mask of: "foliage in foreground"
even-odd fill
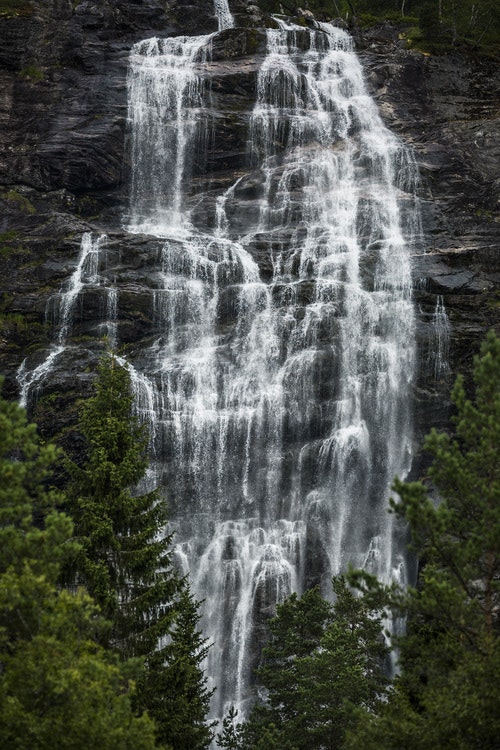
[[[387,686],[384,664],[388,651],[382,632],[383,607],[381,601],[375,602],[373,597],[357,597],[348,586],[343,575],[333,578],[333,590],[336,601],[333,605],[324,600],[317,588],[306,591],[301,598],[293,595],[278,607],[277,616],[270,622],[271,642],[264,652],[264,664],[258,671],[258,676],[268,695],[267,703],[255,707],[246,723],[237,727],[234,723],[234,714],[227,720],[218,741],[220,747],[254,750],[261,748],[300,750],[311,748],[337,748],[342,746],[346,731],[357,722],[356,709],[374,710]]]
[[[84,402],[80,412],[79,427],[85,440],[86,456],[82,465],[67,461],[70,480],[67,489],[70,511],[75,523],[75,533],[82,550],[76,562],[76,571],[71,571],[89,592],[112,625],[108,643],[123,659],[146,655],[154,651],[159,640],[168,634],[175,616],[174,603],[182,585],[171,565],[171,536],[164,533],[167,520],[165,504],[160,502],[156,492],[138,493],[134,490],[147,469],[147,435],[133,413],[133,402],[128,371],[111,356],[105,356],[100,363],[94,394]]]
[[[192,598],[187,579],[180,578],[171,565],[171,537],[164,534],[165,509],[155,493],[141,494],[134,491],[147,466],[145,434],[133,414],[129,374],[111,357],[105,357],[100,366],[94,395],[82,406],[80,429],[87,445],[82,466],[64,459],[54,445],[40,445],[35,426],[28,424],[24,410],[0,399],[0,674],[0,737],[6,750],[47,750],[56,746],[76,750],[92,747],[114,750],[147,750],[151,749],[202,750],[210,744],[213,730],[206,720],[210,696],[202,666],[208,647],[198,628],[198,603]],[[50,490],[52,471],[64,464],[71,478],[66,493]],[[70,509],[75,521],[56,509],[62,507]]]
[[[57,747],[75,750],[97,747],[112,750],[131,749],[149,750],[154,747],[153,725],[147,716],[135,717],[131,704],[133,685],[125,679],[116,660],[96,643],[96,632],[101,626],[94,603],[84,591],[61,591],[57,584],[62,563],[79,550],[72,540],[73,528],[71,519],[55,510],[61,495],[48,489],[52,467],[59,456],[53,445],[40,446],[34,425],[28,425],[24,411],[15,404],[0,399],[0,736],[4,750],[46,750]]]
[[[129,372],[112,356],[105,356],[100,364],[94,395],[84,403],[79,423],[88,448],[84,465],[68,464],[71,480],[68,489],[76,533],[82,549],[77,561],[76,574],[95,599],[111,624],[111,631],[105,642],[124,660],[142,661],[142,668],[137,676],[136,708],[147,713],[155,720],[157,742],[181,750],[202,750],[210,744],[213,732],[206,720],[211,693],[207,688],[202,666],[208,648],[197,627],[199,621],[198,606],[190,593],[187,580],[179,577],[172,564],[171,535],[165,534],[167,518],[165,505],[154,491],[141,494],[134,490],[144,475],[147,465],[147,435],[133,412],[133,401]]]
[[[467,399],[462,378],[458,378],[451,397],[457,409],[454,419],[455,433],[452,437],[432,431],[424,445],[434,458],[429,475],[439,494],[439,504],[432,500],[421,482],[394,485],[402,501],[393,507],[409,522],[414,547],[424,565],[419,588],[409,590],[405,603],[409,619],[409,632],[400,644],[402,674],[395,682],[390,699],[376,717],[366,717],[364,731],[348,747],[359,747],[360,740],[368,748],[423,750],[433,748],[461,750],[477,747],[483,750],[498,748],[500,691],[500,460],[500,340],[491,331],[475,361],[473,399]]]

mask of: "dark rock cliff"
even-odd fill
[[[378,101],[381,113],[388,126],[413,148],[421,176],[422,219],[426,253],[415,261],[415,297],[421,311],[420,363],[421,375],[417,391],[417,423],[424,435],[431,425],[445,425],[447,421],[448,392],[457,372],[469,374],[473,359],[487,330],[493,326],[498,332],[500,321],[499,289],[500,275],[500,137],[498,60],[467,57],[458,53],[438,56],[407,50],[397,31],[388,25],[357,36],[357,46],[362,57],[371,91]],[[436,342],[429,340],[422,324],[434,312],[439,295],[443,301],[450,323],[449,375],[436,381],[432,374],[433,347]]]
[[[126,70],[130,45],[147,36],[209,33],[216,30],[217,22],[206,0],[109,0],[103,1],[35,0],[26,3],[21,14],[0,16],[0,371],[6,375],[5,392],[13,397],[18,393],[15,373],[27,354],[34,363],[52,336],[46,304],[74,268],[83,231],[109,235],[108,265],[122,282],[119,328],[119,342],[132,348],[152,334],[151,309],[142,290],[151,283],[144,237],[127,235],[120,226],[127,209],[128,174],[126,140]],[[396,29],[388,25],[367,31],[353,30],[371,93],[376,97],[386,124],[414,149],[421,174],[421,192],[426,254],[415,259],[416,301],[421,309],[419,335],[421,371],[416,390],[417,415],[420,434],[436,423],[446,424],[449,380],[430,366],[435,342],[428,331],[441,296],[451,324],[450,371],[467,371],[487,328],[500,328],[499,168],[500,138],[498,103],[500,83],[497,61],[452,54],[437,57],[407,50]],[[264,23],[257,9],[242,0],[229,2],[239,27],[218,34],[207,69],[215,128],[206,154],[194,164],[191,195],[196,223],[212,222],[215,197],[246,170],[246,129],[265,37],[256,29]],[[89,296],[72,336],[81,342],[77,360],[65,362],[65,374],[52,384],[53,393],[35,407],[34,415],[47,433],[56,433],[71,421],[71,407],[85,380],[85,372],[104,346],[98,332],[99,299]],[[252,195],[252,185],[245,182],[243,199]],[[269,270],[263,257],[260,266],[264,278]]]

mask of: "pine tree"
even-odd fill
[[[429,499],[427,488],[422,482],[404,483],[397,481],[395,487],[402,501],[393,507],[408,521],[414,546],[423,566],[418,588],[409,590],[404,603],[409,622],[407,635],[400,643],[402,672],[387,703],[378,717],[367,717],[363,730],[353,737],[352,747],[419,750],[480,748],[484,750],[498,748],[500,688],[500,341],[491,331],[483,345],[480,356],[476,357],[473,376],[475,388],[472,400],[467,398],[462,377],[458,378],[451,395],[456,411],[453,436],[432,431],[424,445],[434,458],[429,475],[439,494],[439,502]]]
[[[185,582],[177,605],[175,625],[171,632],[168,643],[148,657],[145,670],[139,684],[141,702],[155,719],[157,726],[157,735],[161,742],[169,744],[176,750],[202,750],[210,745],[213,735],[212,728],[213,724],[207,723],[206,719],[213,690],[208,689],[202,665],[210,648],[198,628],[200,618],[198,605]]]
[[[60,458],[56,446],[39,444],[35,425],[28,425],[24,411],[15,404],[0,399],[0,735],[3,750],[49,750],[54,747],[76,750],[98,747],[108,750],[152,750],[154,745],[153,724],[146,716],[136,718],[131,709],[131,688],[111,656],[95,643],[96,630],[100,624],[94,602],[83,592],[61,591],[57,585],[61,565],[79,550],[72,539],[73,526],[70,518],[56,510],[55,506],[63,501],[61,494],[49,489],[53,463]]]
[[[217,734],[216,739],[217,746],[229,750],[240,750],[242,741],[242,725],[237,720],[238,712],[233,705],[231,706],[227,714],[223,719],[222,731]]]
[[[125,661],[142,657],[142,668],[137,679],[138,687],[135,703],[138,711],[146,711],[155,721],[157,743],[179,750],[201,750],[210,744],[212,732],[206,720],[211,692],[207,690],[202,667],[208,648],[196,627],[199,620],[198,606],[190,594],[187,580],[179,577],[172,565],[171,535],[165,535],[166,509],[155,491],[141,495],[133,491],[147,468],[147,436],[132,412],[133,401],[129,373],[110,355],[100,363],[95,393],[82,407],[81,428],[87,447],[87,456],[82,466],[69,464],[71,479],[69,490],[78,540],[82,546],[77,572],[111,624],[109,643]]]
[[[317,588],[308,591],[299,599],[295,594],[278,607],[277,617],[270,622],[271,642],[264,651],[265,663],[257,672],[268,693],[267,703],[255,707],[248,721],[242,728],[242,748],[255,750],[262,747],[273,747],[290,750],[306,750],[343,747],[346,731],[357,722],[357,709],[373,710],[388,685],[383,666],[388,650],[382,635],[383,607],[373,608],[373,600],[353,594],[342,575],[332,579],[336,601],[334,606],[323,600]]]
[[[94,396],[88,399],[82,408],[80,426],[88,448],[84,465],[68,464],[71,480],[68,487],[70,510],[74,519],[76,534],[82,550],[78,564],[78,576],[100,607],[103,614],[112,624],[109,643],[125,658],[144,656],[154,651],[160,639],[169,633],[175,615],[175,601],[180,589],[180,580],[171,565],[171,535],[163,535],[167,519],[165,506],[154,492],[138,495],[133,490],[144,475],[147,465],[147,436],[143,427],[134,416],[129,373],[111,356],[106,356],[100,363]]]

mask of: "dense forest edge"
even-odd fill
[[[147,440],[143,427],[133,418],[129,374],[109,356],[101,362],[94,395],[82,405],[79,428],[85,445],[85,460],[75,463],[53,444],[41,444],[34,424],[28,424],[24,410],[14,403],[0,402],[1,488],[0,665],[0,734],[3,748],[54,747],[153,748],[206,748],[211,736],[210,725],[205,722],[210,696],[201,667],[208,647],[198,629],[199,606],[189,591],[188,581],[173,570],[170,552],[171,537],[165,534],[165,511],[155,492],[140,494],[130,492],[145,473]]]
[[[208,747],[216,729],[207,719],[211,694],[202,666],[209,646],[198,629],[198,604],[171,562],[171,537],[165,534],[166,513],[155,492],[134,492],[147,467],[147,438],[133,414],[129,374],[111,354],[101,359],[94,395],[81,404],[78,428],[84,442],[83,459],[76,462],[53,443],[43,443],[21,406],[0,400],[0,665],[0,735],[4,749],[43,748],[169,748],[185,750]],[[417,588],[387,587],[360,570],[333,578],[333,604],[322,598],[317,588],[287,598],[269,624],[269,638],[257,676],[261,696],[246,723],[231,708],[216,738],[217,746],[234,750],[356,748],[425,750],[429,748],[496,748],[499,734],[500,664],[499,631],[500,553],[500,339],[491,331],[475,361],[471,399],[460,376],[452,390],[454,434],[431,432],[424,445],[433,460],[425,480],[406,483],[396,479],[390,509],[408,522],[412,549],[422,565]],[[399,672],[392,681],[388,678],[391,653],[397,654]]]

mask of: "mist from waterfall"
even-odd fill
[[[222,715],[232,703],[243,713],[251,695],[251,673],[258,661],[264,624],[277,601],[316,582],[327,592],[331,575],[353,563],[387,580],[406,580],[404,543],[387,506],[393,476],[405,477],[411,462],[412,427],[410,390],[415,366],[415,323],[411,292],[411,252],[420,227],[415,193],[417,174],[412,154],[385,128],[364,85],[362,71],[347,33],[325,23],[313,31],[281,21],[279,29],[267,30],[267,49],[257,79],[257,96],[250,123],[248,169],[218,200],[215,230],[196,229],[185,200],[192,156],[205,142],[210,117],[204,84],[204,64],[209,58],[211,37],[146,40],[134,46],[130,56],[129,107],[133,167],[128,229],[132,232],[145,232],[164,239],[153,297],[155,324],[162,332],[141,355],[143,376],[134,380],[138,413],[150,424],[156,479],[166,486],[179,564],[189,573],[196,596],[204,600],[204,634],[213,643],[207,671],[215,686],[214,715]],[[256,259],[266,256],[272,269],[271,280],[262,278]]]

